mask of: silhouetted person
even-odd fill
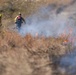
[[[21,13],[19,13],[17,17],[16,15],[15,22],[16,26],[20,32],[20,29],[23,22],[25,23],[25,21],[23,17],[22,18]]]

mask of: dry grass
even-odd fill
[[[72,47],[70,42],[69,44],[68,37],[69,36],[61,36],[57,38],[49,37],[48,38],[44,37],[33,37],[32,35],[28,34],[24,37],[21,37],[18,33],[10,31],[11,30],[3,30],[0,34],[0,75],[61,75],[57,70],[57,66],[58,66],[60,57],[66,53],[70,51],[68,50],[72,50]],[[43,2],[43,0],[40,1],[42,2],[32,3],[27,3],[22,0],[0,0],[0,6],[2,7],[0,11],[4,14],[3,17],[3,25],[8,25],[8,23],[12,20],[8,19],[6,19],[12,15],[11,18],[15,17],[19,11],[23,11],[22,12],[25,17],[25,13],[27,17],[30,13],[31,14],[42,5],[55,4],[61,5],[65,5],[69,4],[72,0],[47,0],[47,2]],[[12,8],[10,9],[10,7],[13,2]],[[10,10],[12,9],[13,7],[13,10]],[[7,9],[7,13],[6,11]],[[65,73],[64,75],[66,75]]]
[[[22,37],[18,34],[14,32],[7,30],[6,30],[1,33],[0,34],[0,59],[1,57],[0,62],[0,75],[51,75],[51,74],[53,75],[54,72],[52,70],[52,66],[55,70],[56,69],[58,68],[54,68],[53,63],[54,60],[59,59],[59,57],[65,54],[67,50],[66,49],[68,48],[68,44],[64,45],[63,43],[66,39],[67,41],[67,39],[61,37],[57,38],[47,37],[49,38],[43,37],[33,37],[29,34],[24,37]]]
[[[62,1],[58,0],[43,0],[45,1],[41,0],[36,2],[31,1],[33,2],[28,1],[28,2],[24,0],[0,0],[0,13],[4,14],[3,15],[3,25],[7,26],[12,24],[10,23],[14,23],[14,19],[17,15],[20,11],[21,12],[25,18],[29,16],[27,15],[30,15],[34,13],[42,6],[43,6],[47,5],[52,4],[56,5],[56,7],[61,6],[67,5],[66,6],[72,3],[74,1],[72,0],[60,0]]]
[[[35,50],[39,50],[37,49],[41,48],[39,49],[44,48],[43,51],[45,49],[46,50],[50,47],[54,45],[58,45],[56,44],[60,45],[64,45],[63,44],[66,40],[68,43],[68,37],[67,36],[63,37],[60,36],[59,38],[50,37],[46,38],[48,37],[40,37],[36,36],[38,37],[33,37],[33,36],[29,34],[24,37],[22,37],[17,33],[7,30],[4,30],[1,34],[0,38],[1,42],[0,40],[0,46],[1,46],[6,43],[9,47],[24,47],[22,46],[26,47],[27,46],[31,48],[32,49],[33,48]],[[66,38],[65,39],[65,37],[66,37]]]

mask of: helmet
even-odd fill
[[[19,11],[19,15],[21,15],[21,13]]]

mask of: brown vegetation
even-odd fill
[[[57,38],[52,37],[48,37],[48,38],[43,36],[39,37],[40,36],[33,37],[32,35],[28,34],[24,37],[20,36],[18,33],[8,30],[7,31],[6,29],[1,32],[0,33],[0,75],[61,75],[59,71],[58,72],[58,68],[60,57],[61,57],[65,54],[71,50],[72,50],[73,46],[72,48],[70,41],[69,43],[68,38],[66,35],[65,37],[61,36]],[[23,0],[0,0],[0,11],[3,15],[3,25],[10,25],[11,18],[14,19],[14,18],[20,10],[22,12],[24,16],[27,16],[35,12],[40,6],[49,4],[50,2],[50,4],[54,3],[52,4],[64,5],[68,4],[72,1],[70,0],[47,0],[47,2],[45,2],[42,0],[39,2],[27,2]],[[66,73],[63,75],[67,75]]]
[[[22,37],[16,33],[8,30],[6,30],[1,33],[0,34],[0,59],[1,57],[0,62],[0,75],[51,75],[56,74],[58,73],[57,68],[53,68],[56,67],[56,63],[58,66],[58,61],[60,57],[66,53],[69,48],[69,44],[64,45],[63,42],[68,39],[66,39],[62,37],[57,38],[47,37],[49,38],[43,37],[34,37],[29,34],[24,37]]]

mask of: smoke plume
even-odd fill
[[[66,73],[68,75],[76,75],[76,50],[72,51],[74,52],[69,53],[61,58],[60,63],[60,68],[59,69],[61,73],[65,74]]]
[[[21,31],[20,30],[21,35],[25,35],[24,36],[28,33],[33,34],[31,35],[35,36],[37,32],[39,36],[43,36],[43,35],[47,37],[51,36],[53,37],[57,37],[64,33],[68,35],[69,33],[71,36],[72,37],[76,37],[76,11],[75,6],[76,8],[76,3],[68,7],[64,6],[61,6],[59,7],[53,4],[54,5],[50,5],[48,6],[42,7],[35,13],[27,18],[26,19],[26,24],[23,25]],[[76,51],[71,54],[67,54],[67,56],[63,57],[60,61],[60,70],[64,72],[67,72],[68,75],[75,75],[76,73],[76,63],[75,65],[76,59]]]
[[[55,36],[55,37],[60,35],[64,33],[65,32],[67,34],[69,34],[70,27],[72,29],[72,33],[74,33],[71,35],[76,35],[75,30],[76,32],[75,28],[76,30],[75,21],[73,17],[75,16],[75,12],[72,13],[71,11],[71,13],[67,11],[64,11],[63,8],[64,10],[64,6],[60,7],[60,9],[62,8],[62,10],[61,10],[59,10],[59,7],[58,7],[54,4],[50,5],[40,8],[36,13],[33,14],[35,15],[32,15],[27,18],[26,19],[26,24],[23,25],[20,33],[23,35],[26,35],[28,33],[32,34],[34,36],[37,32],[40,36],[43,35],[47,37],[50,36]]]

